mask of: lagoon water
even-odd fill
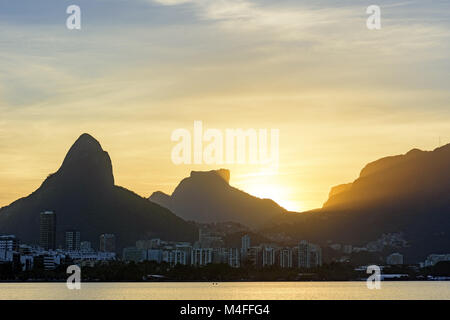
[[[205,300],[209,299],[220,300],[308,300],[323,299],[327,300],[348,299],[368,300],[377,299],[402,300],[417,299],[421,300],[430,299],[443,299],[450,300],[450,282],[432,281],[434,282],[382,282],[380,290],[369,290],[364,282],[230,282],[222,283],[182,282],[139,283],[81,283],[81,290],[68,290],[65,283],[0,283],[0,300],[13,299],[37,300],[41,299],[62,300],[121,300],[126,299],[149,300]]]

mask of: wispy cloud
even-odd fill
[[[195,12],[199,19],[214,21],[224,27],[241,32],[248,30],[253,30],[264,31],[268,34],[279,31],[290,33],[292,32],[299,33],[311,27],[327,25],[337,23],[358,14],[358,13],[348,8],[313,8],[306,6],[299,5],[293,6],[281,6],[277,4],[266,5],[258,4],[254,1],[242,0],[149,0],[155,3],[168,6],[173,6],[181,4],[190,4],[196,9]]]
[[[432,9],[420,5],[415,1],[394,2],[390,1],[381,1],[383,10],[382,18],[384,27],[379,33],[367,31],[365,22],[367,18],[365,11],[366,7],[363,3],[350,2],[346,5],[336,5],[329,1],[322,1],[321,4],[301,1],[295,2],[277,1],[221,0],[146,0],[154,3],[171,7],[179,5],[191,6],[197,19],[201,21],[210,21],[220,28],[238,38],[251,35],[256,41],[264,41],[265,46],[282,41],[295,45],[301,44],[307,47],[313,45],[319,45],[328,50],[343,50],[347,53],[352,50],[358,50],[363,46],[369,47],[376,54],[396,54],[400,57],[404,57],[407,52],[409,57],[412,50],[424,48],[429,52],[420,51],[421,59],[427,57],[423,55],[435,54],[430,52],[432,46],[440,47],[448,45],[450,38],[450,31],[449,24],[438,20],[430,20],[430,16],[441,14],[443,4]]]

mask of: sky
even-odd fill
[[[231,185],[257,196],[272,198],[288,209],[298,211],[322,207],[332,186],[353,181],[367,163],[385,156],[405,153],[414,148],[432,150],[450,140],[450,1],[392,1],[196,0],[0,0],[0,206],[6,205],[38,188],[47,175],[57,170],[70,146],[84,131],[94,136],[112,158],[116,183],[147,197],[157,189],[171,194],[178,182],[193,170],[231,169]],[[193,132],[194,121],[202,121],[205,129],[279,129],[279,165],[276,171],[254,164],[174,164],[170,155],[176,143],[171,140],[172,133],[180,127]],[[81,8],[81,30],[66,29],[66,8],[74,3]],[[366,25],[368,5],[381,7],[381,30],[369,30]]]

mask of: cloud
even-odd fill
[[[224,0],[146,0],[155,3],[171,7],[181,4],[191,6],[197,20],[210,22],[238,39],[246,35],[250,35],[254,41],[263,41],[266,47],[271,43],[276,43],[282,41],[297,45],[301,43],[306,46],[319,45],[328,50],[341,50],[348,51],[365,46],[381,55],[388,54],[397,54],[400,58],[416,49],[427,49],[427,53],[421,52],[421,57],[426,58],[430,53],[430,47],[445,45],[450,37],[449,25],[440,18],[433,21],[433,17],[440,17],[446,5],[442,4],[437,6],[424,6],[413,1],[393,3],[389,1],[379,1],[382,5],[382,12],[383,30],[372,32],[367,30],[366,23],[367,16],[365,4],[343,1],[344,5],[337,5],[330,1],[320,1],[321,4],[301,1],[276,1]]]
[[[319,8],[314,9],[310,7],[298,5],[293,6],[269,5],[258,4],[254,2],[246,0],[152,0],[153,3],[169,6],[181,4],[189,4],[194,6],[197,17],[202,20],[214,21],[227,28],[241,31],[246,30],[263,30],[270,33],[276,30],[301,32],[303,30],[315,26],[322,26],[325,24],[333,24],[355,15],[357,13],[349,8],[335,8],[331,7]]]

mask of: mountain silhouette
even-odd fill
[[[229,185],[230,174],[229,170],[223,169],[219,170],[205,171],[192,171],[189,177],[182,180],[170,196],[159,191],[152,194],[149,199],[154,202],[169,209],[184,219],[193,221],[206,223],[231,221],[240,223],[252,228],[262,226],[266,223],[286,212],[287,211],[270,199],[260,199]]]
[[[109,155],[102,148],[99,142],[87,134],[82,134],[69,150],[60,168],[56,173],[49,175],[39,188],[30,195],[14,202],[8,206],[0,209],[0,232],[16,234],[24,243],[37,243],[39,236],[39,212],[46,210],[56,211],[57,217],[57,242],[63,245],[63,236],[65,229],[75,229],[80,230],[82,240],[91,241],[94,246],[98,243],[99,235],[103,233],[112,233],[116,235],[117,248],[133,244],[137,239],[149,236],[160,237],[165,239],[191,241],[197,237],[197,230],[195,226],[184,221],[165,208],[151,202],[124,188],[114,185],[113,169]]]
[[[450,144],[430,152],[414,149],[403,155],[383,158],[368,164],[361,172],[359,178],[352,183],[333,188],[329,198],[324,205],[324,209],[349,210],[377,205],[381,202],[385,204],[405,202],[418,204],[424,201],[434,206],[448,204],[450,193]]]
[[[428,254],[450,252],[450,143],[433,151],[423,151],[414,149],[405,154],[380,159],[369,164],[363,168],[358,179],[353,182],[332,188],[328,199],[321,209],[285,216],[282,220],[274,221],[274,226],[266,232],[284,232],[295,237],[309,239],[324,243],[328,241],[358,245],[363,245],[378,238],[384,233],[402,233],[410,246],[403,249],[407,260],[415,262],[424,259]]]

